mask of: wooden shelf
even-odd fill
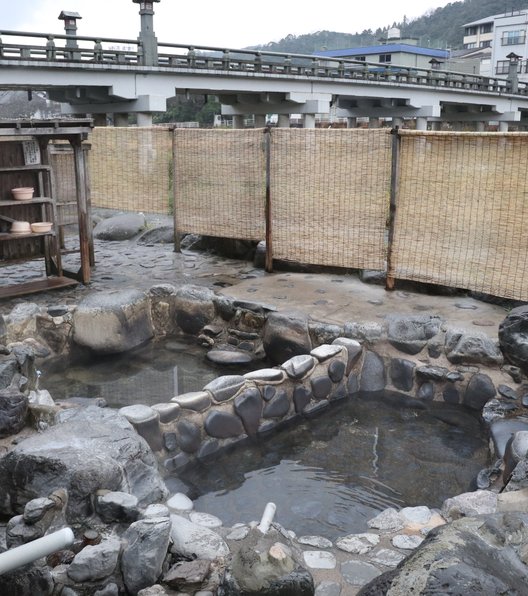
[[[37,165],[9,166],[11,167],[0,167],[0,173],[20,172],[43,171],[51,171],[51,167],[48,165],[35,164]]]
[[[36,233],[32,232],[24,233],[0,233],[0,242],[3,241],[16,240],[21,239],[41,237],[50,236],[55,236],[54,230],[49,232],[40,232]]]
[[[0,200],[0,207],[16,206],[31,205],[46,204],[53,203],[53,199],[46,197],[33,197],[35,198],[24,200]]]
[[[30,282],[7,286],[0,286],[0,299],[22,296],[33,293],[41,292],[54,289],[76,285],[80,282],[76,280],[62,276],[58,277],[49,277]]]

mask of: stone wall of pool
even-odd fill
[[[246,359],[266,359],[266,367],[244,375],[227,375],[219,377],[196,392],[167,397],[167,401],[153,406],[131,405],[119,410],[149,444],[167,471],[174,471],[242,442],[271,432],[302,417],[316,416],[334,402],[355,395],[393,390],[420,401],[443,401],[462,404],[482,413],[488,423],[522,414],[522,399],[526,389],[525,376],[520,367],[507,364],[497,341],[483,333],[470,333],[450,328],[447,322],[434,315],[392,315],[378,322],[350,321],[341,326],[311,320],[302,314],[278,312],[266,304],[238,301],[199,286],[155,285],[147,292],[131,290],[92,294],[75,307],[54,307],[46,310],[31,304],[21,305],[3,319],[1,342],[14,347],[10,355],[2,356],[4,363],[14,360],[21,346],[29,343],[41,358],[59,355],[70,357],[79,347],[97,354],[124,352],[158,338],[179,334],[193,335],[209,350],[208,357],[227,364]],[[51,419],[50,408],[37,403],[29,406],[35,421]],[[3,379],[3,388],[10,385]]]

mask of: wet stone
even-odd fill
[[[359,381],[358,376],[354,374],[350,374],[347,381],[347,386],[346,384],[348,394],[352,395],[358,393],[359,391]]]
[[[331,379],[327,376],[321,376],[310,379],[310,382],[312,390],[313,395],[315,399],[323,399],[327,397],[330,393],[332,389],[332,383]]]
[[[426,401],[433,401],[435,392],[434,384],[430,382],[427,382],[420,386],[417,392],[417,398]]]
[[[266,385],[261,389],[261,393],[264,400],[267,402],[271,401],[276,394],[277,391],[275,387],[270,385]]]
[[[329,402],[326,400],[322,400],[315,403],[313,403],[304,408],[303,414],[309,418],[318,415],[321,411],[329,406]]]
[[[291,379],[298,380],[303,379],[308,373],[312,371],[316,363],[315,359],[310,355],[299,355],[291,358],[282,364],[282,368]]]
[[[450,372],[446,375],[446,379],[451,382],[461,381],[465,379],[462,373],[458,372]]]
[[[25,524],[33,524],[42,519],[46,512],[54,508],[56,504],[52,499],[46,498],[37,498],[28,502],[25,506],[23,516]]]
[[[295,409],[297,413],[302,413],[306,407],[310,403],[312,396],[312,392],[307,388],[303,386],[299,386],[294,389],[293,398]]]
[[[330,378],[333,383],[338,383],[342,380],[345,373],[346,366],[345,363],[340,360],[333,360],[328,367],[328,374]]]
[[[234,407],[235,410],[242,420],[246,433],[250,436],[254,436],[257,432],[259,426],[260,418],[262,414],[263,404],[259,390],[254,387],[243,392],[235,398]]]
[[[285,377],[284,371],[278,368],[267,368],[265,369],[261,369],[256,371],[252,371],[244,375],[244,378],[251,381],[259,383],[279,383],[283,381]]]
[[[263,417],[267,419],[274,418],[281,418],[285,416],[289,411],[290,407],[290,401],[285,391],[281,390],[277,394],[271,401],[265,405],[263,412]]]
[[[523,407],[528,408],[528,394],[524,394],[521,399],[521,403]]]
[[[159,413],[159,419],[161,423],[167,423],[171,422],[175,420],[179,417],[181,410],[181,406],[177,403],[173,403],[170,402],[166,403],[162,403],[153,405],[152,409]]]
[[[346,370],[346,374],[349,375],[354,365],[359,359],[362,353],[362,348],[361,344],[357,341],[349,338],[340,337],[333,341],[333,345],[334,344],[342,346],[347,349],[348,356],[348,360]]]
[[[381,531],[397,531],[403,529],[404,525],[402,517],[396,509],[392,508],[387,508],[376,516],[367,522],[368,527],[380,530]]]
[[[334,401],[340,400],[346,398],[348,395],[346,386],[344,382],[343,382],[333,391],[330,397],[331,400]]]
[[[210,394],[206,391],[200,391],[196,392],[191,392],[175,396],[170,401],[177,404],[183,409],[199,412],[205,411],[210,407],[212,403]]]
[[[423,366],[417,368],[416,371],[417,375],[423,379],[439,382],[444,381],[449,371],[446,368],[437,366]]]
[[[216,379],[204,387],[204,390],[210,392],[216,402],[224,402],[229,400],[235,396],[245,383],[245,377],[238,375],[226,375]]]
[[[408,360],[398,358],[394,358],[391,360],[390,371],[390,377],[395,388],[402,391],[409,391],[412,389],[414,381],[414,375],[415,363]]]
[[[323,362],[341,353],[342,348],[338,345],[329,345],[325,344],[317,347],[313,349],[310,353],[313,357],[315,357],[319,362]]]
[[[207,359],[217,364],[230,365],[235,365],[246,364],[252,361],[252,357],[247,351],[227,350],[210,350],[206,355]]]
[[[369,392],[374,392],[383,390],[386,384],[385,377],[385,368],[382,358],[374,352],[366,351],[361,374],[360,387],[360,391]]]
[[[467,387],[463,400],[464,404],[475,410],[482,410],[487,401],[488,401],[495,397],[496,393],[495,387],[490,377],[484,374],[476,374],[471,379]]]
[[[197,451],[201,444],[201,429],[194,423],[185,419],[178,422],[176,439],[179,447],[184,451],[189,453],[193,453]]]
[[[500,384],[497,389],[500,395],[506,398],[514,400],[518,398],[517,397],[515,390],[510,387],[506,385]]]
[[[176,433],[172,432],[167,432],[163,434],[163,443],[166,450],[170,452],[174,451],[177,449],[178,445]]]
[[[458,389],[451,383],[447,383],[442,392],[443,398],[446,403],[454,404],[458,404],[460,400],[460,395]]]
[[[207,414],[204,425],[207,433],[212,437],[222,439],[236,437],[244,434],[244,427],[241,421],[238,417],[227,412],[212,410]]]

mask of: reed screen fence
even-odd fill
[[[329,266],[387,271],[388,279],[403,279],[456,287],[519,300],[528,300],[528,206],[526,184],[528,169],[528,133],[480,133],[401,131],[350,129],[288,129],[208,130],[156,128],[95,128],[90,159],[93,206],[121,210],[173,214],[177,232],[253,240],[267,240],[269,258]]]

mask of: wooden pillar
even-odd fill
[[[76,192],[78,219],[81,265],[79,273],[80,275],[79,281],[87,285],[90,281],[91,271],[90,236],[88,231],[91,224],[88,213],[86,170],[84,162],[84,154],[82,146],[81,138],[76,136],[69,139],[71,145],[74,153],[74,161],[76,185]]]

